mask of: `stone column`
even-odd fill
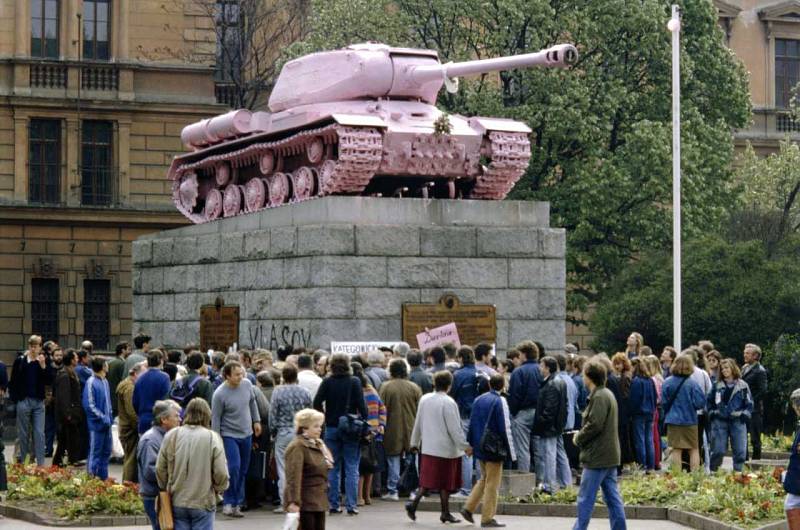
[[[23,116],[15,115],[14,120],[14,137],[15,141],[14,156],[14,199],[17,201],[26,202],[28,198],[28,177],[27,170],[29,133],[28,128],[28,116]]]
[[[118,176],[118,199],[121,205],[126,205],[129,203],[130,187],[130,142],[131,120],[118,120],[118,146],[117,155],[119,175]]]
[[[15,57],[25,57],[29,56],[31,15],[30,8],[30,2],[26,0],[14,2],[15,8]]]
[[[78,166],[79,162],[80,122],[76,117],[72,117],[66,119],[66,135],[65,139],[66,147],[66,178],[67,182],[66,191],[67,206],[80,206],[80,193],[81,177]]]
[[[130,35],[129,36],[130,16],[130,0],[119,0],[114,3],[114,19],[113,24],[116,31],[114,38],[115,45],[114,56],[118,61],[126,61],[129,57]]]

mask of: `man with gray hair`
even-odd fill
[[[752,457],[755,461],[761,459],[761,435],[763,427],[763,421],[764,399],[767,391],[768,377],[767,371],[760,363],[762,352],[760,347],[755,344],[746,344],[743,351],[744,365],[741,371],[741,378],[750,388],[754,406],[748,427],[753,450]]]
[[[385,355],[379,350],[373,350],[367,353],[367,362],[369,366],[365,368],[365,372],[375,390],[379,390],[382,384],[389,379],[389,373],[384,369]]]
[[[181,408],[177,403],[171,400],[160,400],[155,402],[153,409],[153,426],[144,433],[139,441],[137,450],[138,473],[140,480],[139,490],[147,516],[150,520],[153,530],[160,530],[155,503],[159,493],[159,489],[156,474],[156,465],[159,452],[166,432],[180,425],[180,416]]]
[[[393,355],[397,358],[406,358],[408,353],[411,349],[408,343],[400,341],[392,347]]]

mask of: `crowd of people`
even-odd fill
[[[546,495],[579,483],[577,530],[587,527],[598,490],[602,490],[613,528],[624,528],[625,518],[617,478],[637,468],[653,474],[668,457],[674,471],[699,468],[718,470],[730,443],[734,469],[740,471],[747,459],[749,433],[754,460],[760,458],[760,430],[768,375],[760,363],[761,349],[752,343],[744,346],[744,367],[721,355],[708,340],[679,352],[667,346],[657,358],[638,333],[632,333],[623,352],[582,356],[573,345],[549,354],[540,343],[525,340],[499,360],[490,345],[463,346],[441,345],[420,353],[404,343],[356,356],[285,346],[276,351],[201,352],[192,344],[181,351],[152,348],[146,334],[117,346],[111,358],[95,355],[88,341],[77,351],[31,336],[26,351],[16,358],[7,389],[16,409],[19,460],[42,464],[52,454],[54,465],[86,465],[89,473],[106,479],[115,433],[122,447],[123,480],[137,483],[153,528],[157,530],[156,499],[161,491],[171,492],[176,528],[211,528],[220,495],[223,515],[238,519],[247,510],[271,501],[276,512],[298,513],[301,530],[323,530],[326,515],[356,515],[376,497],[392,502],[409,495],[404,511],[414,521],[421,498],[438,494],[442,524],[460,521],[449,509],[451,496],[465,500],[460,515],[470,523],[480,507],[480,525],[488,529],[505,526],[494,518],[503,469],[535,471],[537,494]],[[787,490],[794,499],[793,483],[789,476]]]

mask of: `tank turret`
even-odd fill
[[[441,64],[436,51],[390,47],[384,44],[364,43],[333,51],[312,54],[285,63],[268,102],[270,113],[237,110],[187,126],[180,135],[185,146],[193,152],[175,158],[169,170],[175,204],[185,216],[197,223],[331,194],[492,199],[503,199],[526,169],[530,156],[529,129],[525,123],[499,118],[446,115],[434,106],[441,87],[456,91],[458,77],[526,67],[566,67],[576,63],[578,55],[574,45],[560,44],[535,53],[454,63]]]

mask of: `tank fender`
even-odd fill
[[[525,123],[518,121],[509,119],[480,117],[473,117],[468,120],[470,127],[482,134],[488,131],[499,131],[525,133],[531,133],[532,131]]]
[[[339,124],[349,126],[389,127],[388,125],[380,116],[371,116],[335,113],[330,116]]]

